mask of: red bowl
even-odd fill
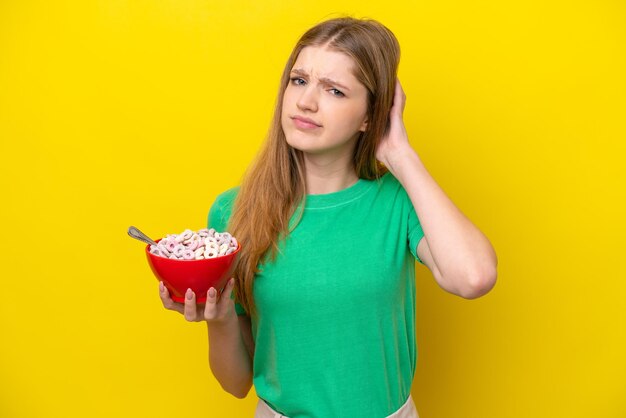
[[[184,303],[186,290],[190,287],[196,296],[196,303],[205,303],[207,291],[212,287],[219,291],[224,287],[233,272],[236,258],[241,248],[240,243],[233,253],[213,258],[198,260],[182,260],[166,258],[150,253],[150,245],[146,246],[146,255],[151,269],[158,280],[162,281],[169,291],[171,297],[174,301]]]

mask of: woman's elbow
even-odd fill
[[[246,398],[252,386],[252,382],[248,382],[244,385],[239,385],[230,387],[226,387],[222,384],[222,388],[227,392],[239,399],[243,399]]]
[[[246,398],[252,386],[252,371],[236,370],[217,370],[213,367],[213,363],[210,363],[210,368],[214,376],[224,391],[240,399]]]
[[[475,299],[485,295],[495,286],[497,278],[497,269],[495,264],[484,266],[469,273],[466,282],[466,287],[461,296],[466,299]]]
[[[228,393],[230,393],[234,396],[239,399],[244,399],[246,398],[248,393],[249,393],[249,387],[247,390],[239,391],[232,391]]]

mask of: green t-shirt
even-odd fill
[[[423,232],[409,197],[395,177],[388,172],[378,180],[358,180],[354,185],[337,192],[319,195],[307,195],[303,217],[287,239],[279,243],[280,252],[274,262],[261,263],[252,288],[259,317],[252,320],[252,332],[255,342],[253,381],[257,395],[282,414],[292,418],[386,417],[400,408],[409,396],[417,358],[415,335],[415,269],[416,249]],[[233,203],[238,190],[237,186],[219,195],[210,210],[208,224],[219,231],[227,230]],[[237,305],[238,314],[245,314],[241,306]]]

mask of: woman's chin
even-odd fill
[[[297,150],[304,152],[315,152],[316,147],[312,144],[310,140],[306,140],[301,138],[286,137],[286,141],[289,146]]]

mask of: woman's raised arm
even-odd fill
[[[377,159],[382,162],[404,187],[414,207],[423,229],[425,236],[418,245],[417,253],[432,272],[439,285],[447,291],[468,299],[476,298],[485,294],[495,285],[497,274],[497,259],[494,249],[486,237],[451,201],[428,172],[417,154],[410,145],[402,118],[406,98],[398,80],[394,96],[394,103],[390,114],[391,124],[389,132],[382,140],[377,150]]]

